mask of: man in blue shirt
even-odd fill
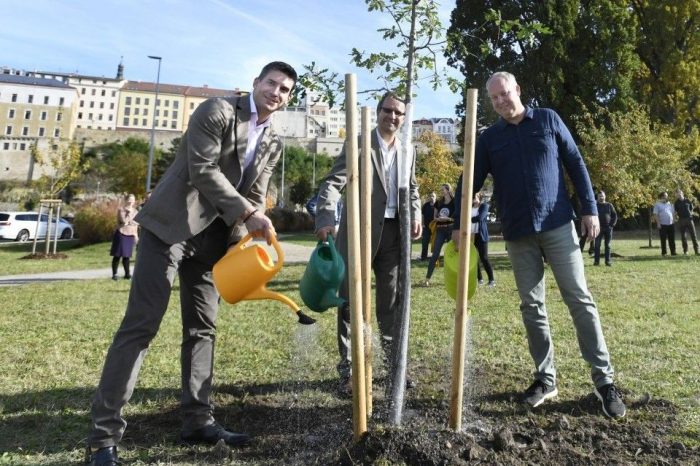
[[[554,275],[563,299],[568,307],[576,329],[581,355],[590,365],[596,395],[601,401],[605,415],[614,418],[624,417],[626,409],[619,392],[613,383],[613,370],[599,319],[597,308],[587,287],[582,256],[573,222],[574,214],[564,180],[565,172],[569,175],[581,204],[581,228],[591,240],[598,235],[600,228],[595,199],[586,166],[570,133],[558,115],[550,109],[534,109],[523,105],[520,98],[520,87],[511,73],[499,72],[491,76],[486,86],[493,108],[502,117],[481,134],[477,142],[474,172],[474,193],[480,190],[489,172],[494,179],[494,191],[502,218],[502,229],[521,302],[520,307],[528,338],[529,349],[536,366],[535,381],[524,393],[524,401],[534,407],[557,395],[553,346],[545,303],[544,255]]]

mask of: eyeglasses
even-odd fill
[[[401,112],[397,110],[392,109],[385,107],[381,107],[381,110],[386,113],[389,114],[394,114],[400,117],[405,115],[405,112]]]

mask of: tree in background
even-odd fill
[[[322,179],[330,170],[334,162],[332,158],[324,154],[311,154],[301,147],[290,145],[285,145],[284,153],[285,161],[284,166],[285,196],[294,203],[303,205],[313,193]],[[276,166],[274,170],[271,183],[277,186],[281,186],[282,174],[282,162],[280,161]],[[308,194],[302,202],[298,202],[292,199],[292,192],[297,184],[303,185],[297,189],[296,193],[301,193],[308,192]],[[315,160],[316,186],[312,186],[311,182],[314,171],[314,158]]]
[[[696,149],[688,146],[692,139],[675,137],[673,125],[652,122],[645,108],[637,107],[627,112],[615,112],[599,107],[596,115],[587,112],[576,118],[576,126],[582,141],[581,149],[585,155],[593,184],[599,189],[604,191],[622,217],[630,217],[640,209],[653,205],[660,191],[672,192],[680,186],[692,199],[692,192],[700,190],[700,177],[688,170],[688,166]],[[604,119],[608,124],[595,123]]]
[[[38,165],[46,167],[51,174],[49,175],[42,175],[38,180],[34,182],[34,186],[40,197],[56,198],[60,192],[68,187],[73,182],[79,179],[90,165],[88,160],[83,157],[80,146],[74,142],[58,142],[52,141],[49,145],[49,149],[43,151],[38,149],[35,143],[31,147],[31,153],[34,160]]]
[[[416,163],[416,176],[420,190],[421,197],[433,191],[439,193],[442,184],[448,183],[455,187],[458,178],[462,170],[462,166],[455,159],[448,146],[442,137],[431,131],[426,131],[419,136],[417,142],[426,148],[424,150],[419,146]]]

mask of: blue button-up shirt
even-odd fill
[[[474,192],[480,190],[488,174],[492,174],[494,182],[494,196],[498,204],[501,217],[504,239],[511,240],[557,228],[569,222],[575,217],[565,184],[564,171],[569,175],[581,204],[581,215],[597,215],[596,203],[587,169],[580,153],[570,133],[559,116],[551,109],[525,107],[525,117],[518,125],[512,124],[501,118],[481,134],[477,141],[474,170]]]

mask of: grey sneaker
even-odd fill
[[[492,288],[496,286],[496,284],[495,280],[490,280],[487,285],[487,286]]]
[[[617,419],[624,417],[626,413],[626,407],[622,399],[621,394],[617,388],[612,383],[600,387],[596,387],[594,392],[596,396],[601,402],[604,413],[610,418]]]
[[[535,380],[529,388],[524,392],[523,401],[534,408],[542,404],[545,400],[556,397],[558,395],[558,391],[555,385],[549,385],[539,380]]]

